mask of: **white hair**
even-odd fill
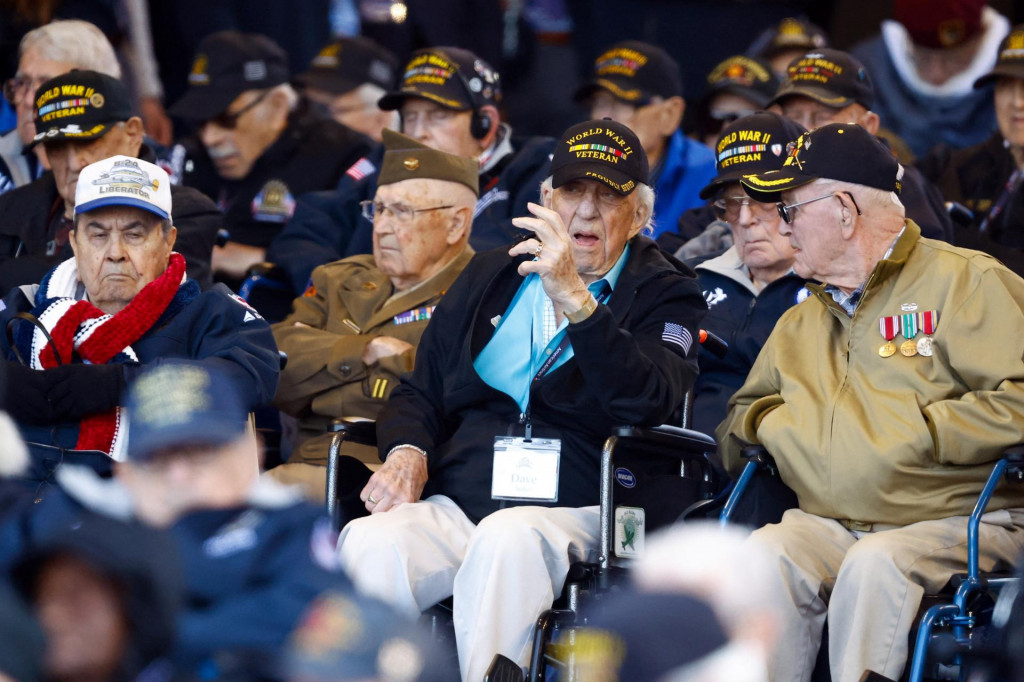
[[[646,214],[646,220],[641,232],[648,235],[653,234],[654,226],[654,210],[655,196],[653,188],[646,184],[642,183],[638,183],[635,191],[641,205],[645,208]],[[541,184],[540,189],[541,197],[546,192],[553,192],[553,177],[549,175]]]
[[[748,533],[733,526],[722,527],[716,522],[693,522],[665,530],[648,539],[643,557],[636,562],[633,572],[635,583],[644,591],[672,591],[696,595],[708,601],[724,626],[735,633],[754,612],[779,613],[782,606],[775,576],[777,571],[767,553],[759,547],[746,541]]]
[[[378,85],[373,83],[363,83],[353,90],[362,102],[368,107],[376,107],[380,99],[386,94],[386,90],[382,88]]]
[[[288,112],[294,111],[300,103],[300,96],[290,83],[282,83],[271,89],[271,96],[278,92],[282,93],[285,97],[287,104]]]
[[[117,79],[121,79],[121,68],[111,44],[99,28],[88,22],[80,20],[57,20],[28,32],[22,39],[19,46],[19,59],[30,50],[37,52],[43,59],[71,64],[75,68],[100,72]]]
[[[821,188],[825,191],[835,191],[848,192],[855,197],[856,204],[862,211],[869,207],[875,207],[892,212],[898,212],[905,217],[905,208],[895,192],[858,184],[823,178],[816,181],[814,185]]]

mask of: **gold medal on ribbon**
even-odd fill
[[[881,357],[886,358],[890,357],[896,353],[897,348],[893,340],[899,330],[899,318],[896,316],[879,317],[879,329],[880,333],[887,342],[879,348],[878,353]]]
[[[913,340],[906,340],[901,344],[899,349],[901,354],[906,357],[910,357],[914,356],[918,354],[917,345]]]

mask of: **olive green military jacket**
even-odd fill
[[[993,463],[1004,448],[1024,441],[1024,281],[990,256],[921,237],[918,226],[909,220],[889,257],[876,263],[852,318],[819,286],[809,286],[815,295],[788,310],[778,322],[743,385],[731,399],[729,415],[717,431],[724,464],[734,473],[743,466],[739,452],[744,443],[762,443],[775,458],[783,481],[795,491],[802,511],[839,520],[903,525],[924,520],[969,514]],[[939,314],[930,354],[881,356],[880,318],[929,311]],[[1001,486],[989,509],[1024,507],[1021,486]],[[903,333],[894,338],[898,348],[907,340]]]
[[[359,255],[318,267],[313,271],[311,288],[294,301],[292,314],[272,327],[278,346],[289,356],[273,402],[278,408],[298,419],[299,430],[297,446],[289,461],[325,464],[330,437],[326,432],[331,419],[343,416],[375,418],[401,374],[413,370],[416,350],[386,357],[367,367],[361,359],[365,347],[374,337],[391,336],[416,346],[428,323],[429,313],[474,255],[469,246],[427,282],[396,296],[389,278],[377,268],[371,255]]]

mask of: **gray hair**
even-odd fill
[[[827,190],[848,192],[853,195],[858,206],[862,210],[869,208],[878,208],[888,212],[898,213],[905,218],[905,208],[898,195],[894,192],[863,185],[828,179],[820,179],[813,184]]]
[[[170,218],[163,218],[147,210],[143,209],[137,208],[144,216],[144,223],[149,226],[158,224],[165,239],[173,225],[173,220]],[[79,220],[90,213],[75,213],[72,227],[72,231],[77,231]],[[105,208],[135,208],[125,205],[113,205]]]
[[[646,184],[642,183],[638,183],[635,191],[637,194],[639,202],[646,209],[646,220],[641,232],[646,235],[651,235],[654,231],[654,214],[655,194],[653,188]],[[548,176],[541,184],[540,188],[541,196],[546,192],[553,192],[553,176]]]
[[[80,20],[57,20],[28,32],[22,39],[19,46],[19,59],[30,50],[36,51],[41,57],[51,61],[64,62],[70,64],[75,68],[100,72],[117,79],[121,79],[121,68],[111,44],[99,28],[88,22]]]

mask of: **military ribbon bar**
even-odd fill
[[[938,311],[925,311],[917,314],[921,330],[927,335],[933,335],[937,327],[938,319]]]
[[[890,341],[894,338],[899,331],[900,327],[898,316],[887,316],[879,318],[879,328],[881,334],[885,340]]]
[[[903,336],[908,340],[912,339],[918,332],[918,323],[917,314],[913,313],[907,313],[900,316]]]
[[[401,314],[394,316],[393,321],[395,325],[400,325],[423,320],[429,320],[436,306],[428,306],[411,310]]]

